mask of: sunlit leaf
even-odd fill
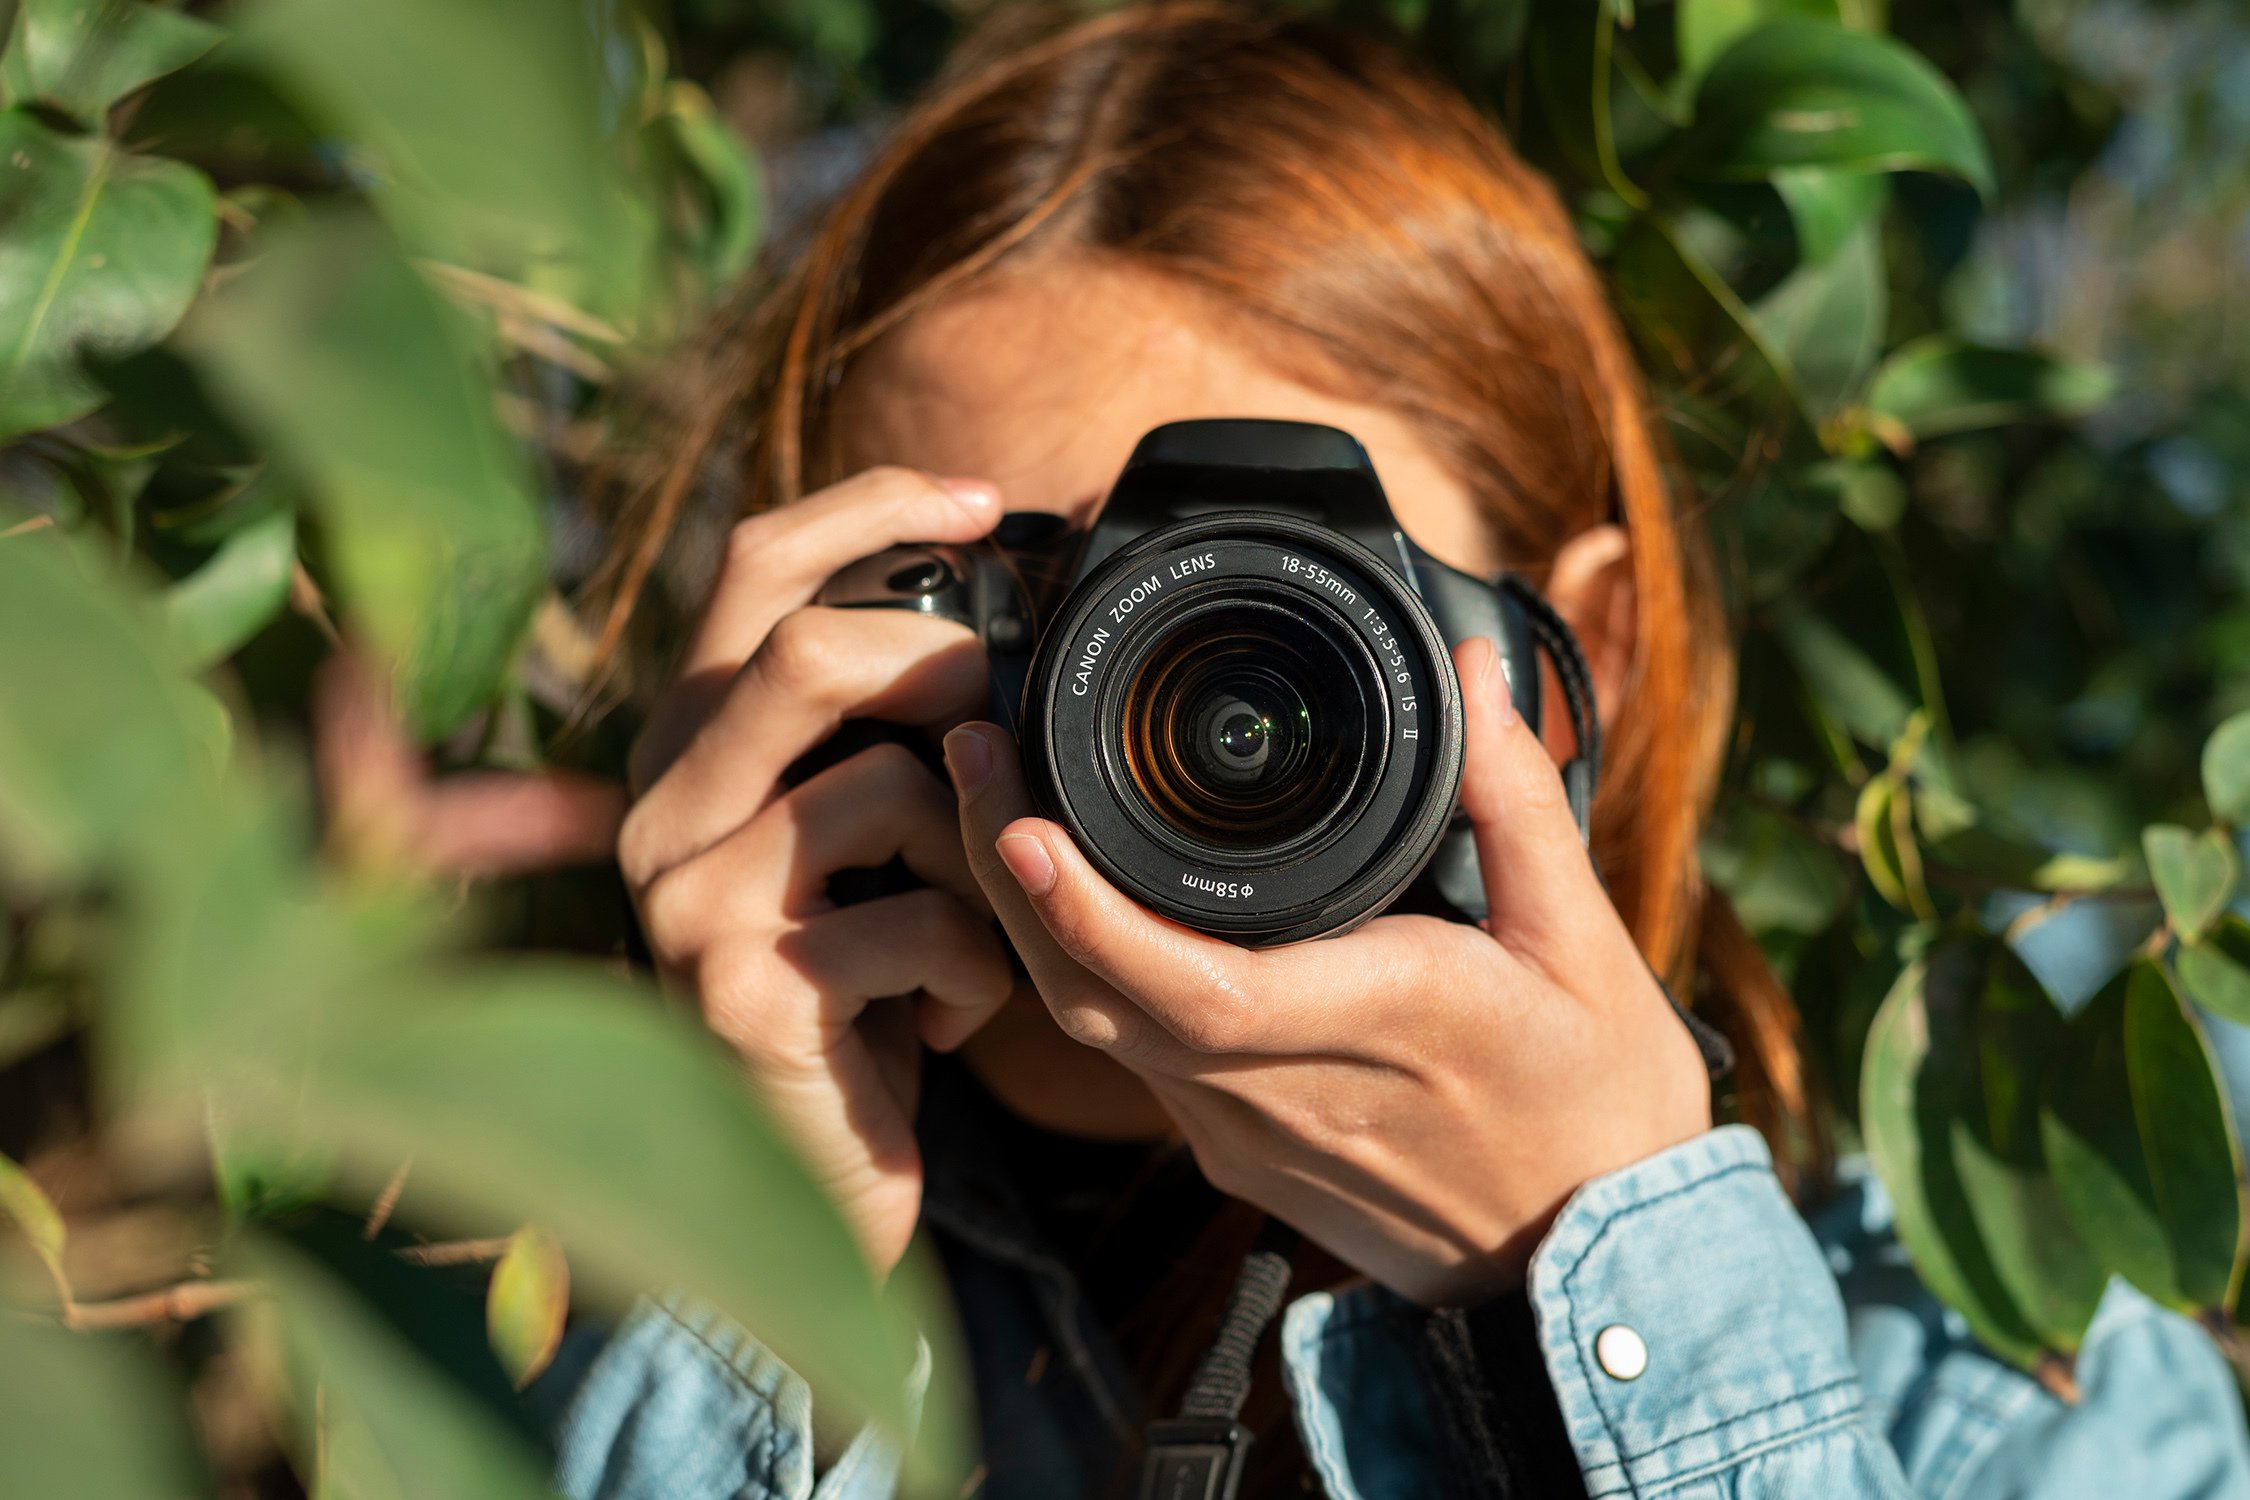
[[[537,1377],[548,1365],[561,1341],[569,1311],[570,1289],[569,1266],[560,1242],[552,1233],[537,1225],[526,1225],[510,1236],[507,1248],[493,1270],[486,1301],[488,1336],[496,1356],[519,1389]]]
[[[2250,1025],[2250,923],[2230,912],[2196,942],[2181,945],[2175,960],[2182,987],[2196,1003],[2211,1014],[2230,1021]]]
[[[2023,1365],[2033,1363],[2042,1349],[2041,1337],[2009,1294],[1978,1229],[1952,1148],[1952,1130],[1968,1075],[1968,1051],[1957,1034],[1935,1037],[1925,996],[1929,963],[1908,966],[1884,1001],[1869,1032],[1861,1079],[1861,1127],[1871,1162],[1892,1199],[1898,1236],[1926,1287],[1965,1317],[1974,1333],[1992,1350]],[[1958,965],[1969,961],[1957,951],[1943,951],[1935,962]]]
[[[2153,883],[2176,932],[2184,942],[2195,942],[2224,909],[2239,877],[2238,861],[2232,840],[2222,830],[2212,829],[2199,835],[2177,825],[2149,825],[2143,832],[2143,846]]]
[[[100,406],[104,393],[77,365],[81,354],[120,355],[155,342],[176,324],[194,296],[216,239],[215,199],[210,181],[180,162],[127,153],[100,136],[63,136],[21,109],[0,111],[0,308],[0,439],[70,421]]]
[[[98,123],[108,105],[146,84],[186,65],[210,50],[224,34],[218,26],[179,10],[132,0],[22,0],[14,39],[0,68],[10,100],[17,103],[37,101],[81,120]]]
[[[1684,170],[1722,178],[1761,178],[1786,168],[1825,167],[1865,172],[1920,170],[1958,175],[1989,197],[1993,185],[1991,161],[1980,130],[1956,89],[1921,56],[1890,38],[1854,32],[1824,21],[1787,19],[1751,29],[1714,61],[1702,76],[1695,98],[1695,126],[1680,152]]]
[[[272,236],[254,268],[207,303],[185,335],[218,393],[246,425],[266,433],[322,518],[345,604],[384,654],[417,730],[432,737],[446,733],[489,698],[508,669],[546,580],[545,532],[518,454],[493,414],[490,368],[456,321],[373,223],[357,216],[311,220]]]
[[[2166,1306],[2197,1313],[2229,1305],[2241,1219],[2237,1185],[2238,1167],[2222,1095],[2206,1045],[2160,963],[2142,958],[2070,1020],[2066,1045],[2051,1071],[2044,1098],[2042,1131],[2057,1187],[2081,1233],[2105,1264]]]
[[[203,1492],[181,1418],[183,1402],[160,1373],[150,1353],[124,1338],[67,1332],[14,1317],[0,1317],[0,1493],[40,1500],[160,1500]]]
[[[763,187],[756,159],[718,114],[707,94],[693,84],[680,79],[667,86],[663,123],[694,170],[706,200],[706,222],[697,252],[703,274],[713,290],[728,287],[748,268],[757,248],[763,212]]]
[[[1891,354],[1873,378],[1864,402],[1869,411],[1919,441],[1940,435],[2037,419],[2062,419],[2082,414],[2105,402],[2114,386],[2112,376],[2100,367],[2072,363],[2028,351],[1989,348],[1965,344],[1947,335],[1934,335],[1905,346]]]
[[[69,1298],[69,1283],[62,1264],[67,1237],[65,1222],[44,1190],[14,1161],[0,1154],[0,1215],[13,1223],[31,1245],[60,1293]]]
[[[233,533],[198,570],[171,586],[163,597],[164,617],[186,665],[199,669],[225,659],[273,619],[286,604],[297,558],[295,514],[280,508]]]
[[[2214,818],[2229,824],[2250,823],[2250,713],[2241,713],[2229,718],[2216,729],[2205,744],[2200,762],[2205,796]]]

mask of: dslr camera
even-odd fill
[[[1119,890],[1174,921],[1256,948],[1341,933],[1389,908],[1475,920],[1486,910],[1472,839],[1458,808],[1464,710],[1449,647],[1480,634],[1495,643],[1517,712],[1536,730],[1542,707],[1539,649],[1555,660],[1580,747],[1564,777],[1583,830],[1599,750],[1583,659],[1560,618],[1519,578],[1479,579],[1435,561],[1403,534],[1361,443],[1334,427],[1272,420],[1201,420],[1162,425],[1141,439],[1090,530],[1047,514],[1012,512],[983,543],[897,547],[843,570],[820,595],[829,606],[899,608],[954,620],[977,632],[991,660],[994,719],[1016,732],[1033,797]]]

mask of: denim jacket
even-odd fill
[[[1754,1131],[1729,1125],[1585,1185],[1562,1210],[1529,1267],[1527,1363],[1542,1366],[1587,1495],[1769,1500],[1974,1497],[1978,1500],[2155,1500],[2250,1496],[2250,1437],[2230,1369],[2205,1333],[2120,1282],[2107,1289],[2075,1365],[2078,1399],[2068,1403],[1983,1350],[1919,1285],[1895,1242],[1880,1186],[1862,1174],[1808,1220],[1790,1204]],[[805,1385],[745,1331],[678,1303],[642,1302],[590,1362],[558,1424],[559,1488],[574,1500],[883,1500],[894,1491],[896,1457],[867,1432],[816,1476]],[[940,1246],[968,1340],[982,1419],[984,1500],[1092,1500],[1142,1420],[1120,1366],[1059,1259],[1043,1247],[1003,1181],[973,1155],[926,1154],[925,1222]],[[1415,1332],[1429,1317],[1377,1288],[1304,1296],[1286,1309],[1280,1332],[1286,1384],[1302,1444],[1330,1500],[1435,1500],[1465,1492],[1457,1473],[1440,1473],[1445,1400]]]

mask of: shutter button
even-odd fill
[[[1648,1363],[1648,1350],[1641,1336],[1629,1326],[1618,1324],[1603,1328],[1596,1337],[1594,1350],[1597,1361],[1608,1375],[1620,1381],[1632,1381],[1644,1373]]]

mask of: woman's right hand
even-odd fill
[[[1013,986],[1011,967],[963,848],[954,793],[901,744],[875,745],[788,788],[782,772],[852,717],[942,729],[985,712],[988,679],[982,647],[965,627],[897,610],[820,608],[810,601],[842,566],[900,542],[968,542],[990,531],[1002,510],[993,485],[879,468],[734,527],[710,604],[675,683],[635,745],[629,770],[636,801],[619,834],[619,860],[664,982],[694,995],[706,1023],[743,1058],[761,1098],[853,1227],[879,1276],[902,1256],[920,1211],[921,1167],[912,1127],[919,1082],[919,1047],[957,1048],[1003,1005]],[[896,855],[927,887],[838,909],[826,896],[827,878],[842,869],[880,866]]]

